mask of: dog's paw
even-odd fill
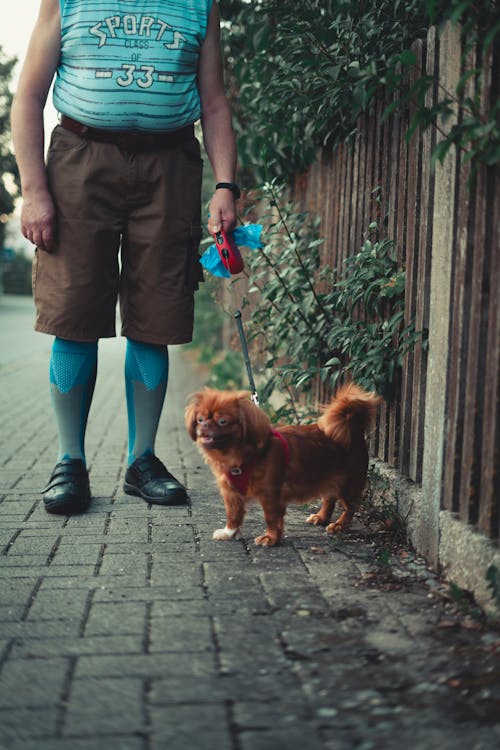
[[[213,539],[220,541],[226,541],[231,540],[237,537],[239,529],[229,529],[227,526],[223,528],[218,529],[213,532]]]
[[[331,523],[326,527],[326,532],[331,535],[344,532],[347,528],[348,524],[345,524],[339,521]]]
[[[307,517],[306,522],[307,523],[315,525],[324,525],[327,523],[326,522],[322,516],[318,513],[314,513]]]
[[[279,537],[272,535],[272,536],[268,533],[263,534],[263,535],[256,537],[254,541],[256,545],[268,547],[276,545],[279,541]]]

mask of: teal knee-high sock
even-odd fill
[[[73,458],[85,460],[84,441],[88,415],[94,390],[97,370],[97,342],[76,342],[55,338],[50,361],[50,383],[51,397],[57,424],[59,443],[58,462],[64,458]]]
[[[147,453],[154,453],[156,435],[166,393],[169,368],[168,350],[166,346],[161,346],[146,344],[128,339],[127,344],[125,363],[125,378],[129,433],[128,437],[129,449],[128,463],[131,464],[137,458]]]

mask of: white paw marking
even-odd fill
[[[238,533],[238,529],[229,529],[227,526],[223,528],[215,530],[213,533],[213,540],[221,540],[225,541],[233,539]]]

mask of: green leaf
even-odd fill
[[[437,16],[437,7],[438,5],[437,0],[425,0],[425,9],[431,23],[434,24]]]
[[[408,49],[402,52],[399,56],[399,62],[403,65],[408,66],[412,66],[416,64],[417,60],[415,53],[412,50]]]

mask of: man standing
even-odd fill
[[[191,341],[195,290],[201,278],[197,247],[201,236],[201,158],[193,124],[201,117],[204,143],[217,182],[209,207],[211,231],[234,228],[236,217],[235,200],[240,194],[235,182],[236,148],[230,110],[223,84],[218,8],[212,0],[42,0],[12,108],[12,133],[23,193],[22,233],[37,246],[32,277],[37,314],[35,329],[55,336],[50,363],[50,385],[59,438],[59,455],[43,497],[48,512],[69,514],[83,512],[90,503],[90,489],[83,442],[97,371],[98,339],[115,335],[115,306],[119,298],[123,335],[127,337],[125,376],[129,432],[129,456],[124,491],[160,505],[185,504],[186,491],[153,452],[168,379],[168,345]],[[45,164],[43,110],[54,75],[54,103],[62,118],[52,134]]]

